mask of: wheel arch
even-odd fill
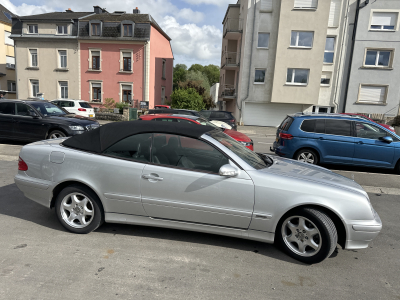
[[[63,127],[55,126],[51,126],[46,133],[45,138],[46,139],[47,139],[49,135],[52,131],[57,130],[62,132],[67,136],[69,136],[65,129],[61,128]]]
[[[345,226],[343,221],[341,217],[334,211],[324,206],[316,204],[303,204],[292,208],[287,211],[280,217],[276,227],[275,232],[279,229],[279,225],[284,218],[285,218],[291,213],[301,208],[313,208],[321,211],[325,213],[333,222],[336,228],[338,236],[338,244],[344,249],[345,247],[347,236],[346,226]],[[275,239],[277,235],[278,234],[275,234]]]
[[[321,157],[322,157],[320,152],[316,147],[307,145],[308,146],[303,146],[295,151],[293,155],[293,159],[294,159],[299,151],[309,149],[309,150],[313,150],[318,156],[318,162],[321,162]]]

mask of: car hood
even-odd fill
[[[226,134],[234,139],[238,141],[249,142],[253,141],[246,135],[238,131],[231,130],[229,129],[225,129],[224,132]]]
[[[387,129],[391,131],[392,132],[396,132],[390,128],[392,127],[392,126],[385,124],[378,123],[378,124]]]
[[[94,123],[98,124],[98,123],[95,119],[82,116],[73,114],[65,114],[67,115],[53,116],[47,116],[44,118],[55,120],[66,121],[70,121],[76,123],[80,125],[84,125],[84,126],[93,124]]]
[[[368,197],[367,193],[364,190],[360,185],[353,180],[341,175],[335,173],[325,168],[294,160],[290,159],[282,158],[275,156],[270,158],[272,158],[274,162],[272,166],[257,171],[264,172],[268,173],[275,174],[298,179],[337,187],[343,189],[349,190],[360,193]]]

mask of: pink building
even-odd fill
[[[78,36],[80,55],[80,71],[81,99],[88,101],[96,106],[103,106],[105,98],[112,98],[117,102],[132,102],[135,107],[142,101],[146,101],[150,109],[158,104],[163,104],[170,100],[170,96],[172,92],[173,70],[173,56],[169,37],[159,26],[149,14],[142,14],[136,9],[131,13],[119,12],[109,13],[96,5],[95,13],[79,20],[78,29]]]

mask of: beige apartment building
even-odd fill
[[[233,112],[238,121],[246,125],[278,126],[287,114],[299,112],[336,112],[341,95],[341,87],[344,81],[342,75],[348,59],[344,50],[348,46],[354,20],[356,0],[238,0],[237,4],[229,5],[223,22],[223,31],[220,88],[219,99],[221,108]]]
[[[11,34],[12,17],[16,16],[8,10],[2,5],[0,5],[0,39],[1,43],[0,50],[0,94],[3,94],[4,98],[12,99],[16,99],[16,79],[15,68],[14,45],[14,41],[10,38]]]
[[[79,18],[92,14],[91,12],[74,12],[69,9],[64,12],[57,12],[44,14],[19,17],[13,21],[13,32],[12,37],[15,43],[15,55],[18,62],[16,66],[16,70],[18,77],[17,93],[19,99],[27,99],[41,97],[45,99],[80,99],[80,70],[79,47],[77,36],[78,34],[78,24]]]

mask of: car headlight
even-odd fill
[[[249,142],[246,142],[240,141],[238,142],[245,146],[249,146],[253,145],[253,141]]]
[[[76,131],[84,131],[85,129],[81,126],[69,126],[70,129]]]

